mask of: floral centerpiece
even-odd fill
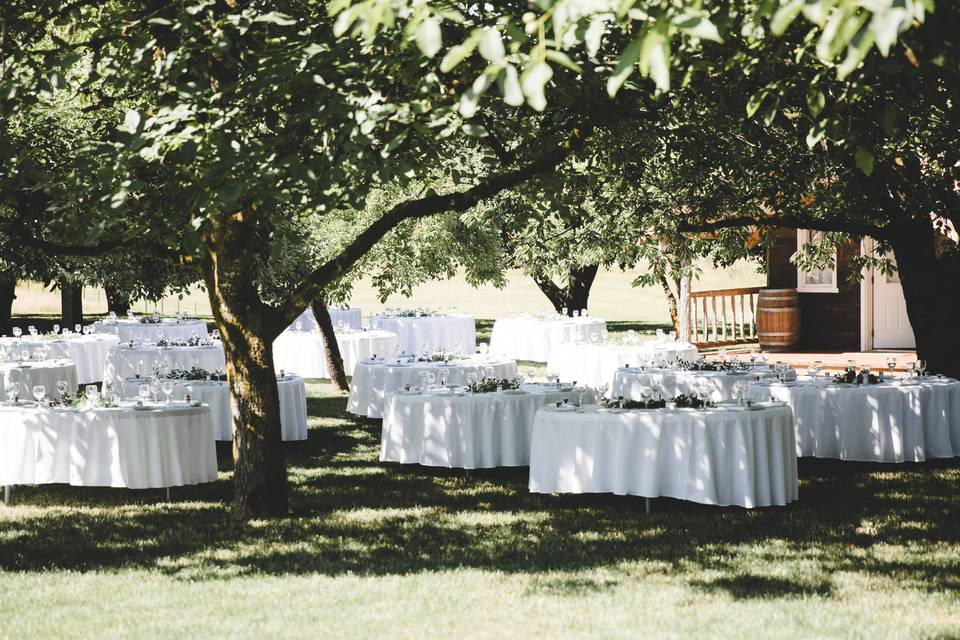
[[[503,378],[505,379],[499,379],[491,377],[485,377],[480,380],[467,385],[466,391],[470,393],[490,393],[505,390],[514,390],[520,388],[520,381]]]
[[[213,345],[212,341],[193,336],[186,340],[160,339],[156,341],[156,346],[161,347],[192,347]]]
[[[713,407],[714,402],[691,395],[681,394],[669,399],[653,399],[637,401],[633,400],[628,400],[621,396],[611,399],[601,399],[600,406],[606,408],[613,408],[633,410],[645,410],[671,408],[688,408],[697,409]]]
[[[457,352],[443,350],[439,350],[428,355],[418,357],[417,362],[445,362],[457,360],[461,360],[466,358],[465,354]]]
[[[72,394],[65,394],[57,401],[56,406],[63,408],[115,408],[119,406],[112,398],[102,394],[98,394],[92,398],[88,397],[83,390],[79,390]]]
[[[169,379],[192,381],[226,381],[227,377],[225,372],[221,370],[217,370],[212,372],[206,370],[200,367],[194,367],[189,370],[183,369],[172,369],[165,377]]]
[[[413,318],[434,317],[442,315],[439,311],[426,308],[416,308],[414,309],[391,309],[385,310],[384,315],[388,317],[409,318]]]
[[[141,324],[159,324],[162,322],[162,318],[157,314],[151,314],[153,315],[139,317],[138,320]]]
[[[857,373],[856,369],[848,368],[847,370],[834,376],[834,382],[840,384],[877,384],[883,381],[882,376],[878,377],[872,373],[866,372]]]

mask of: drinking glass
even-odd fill
[[[891,378],[893,377],[897,362],[896,358],[892,357],[887,359],[887,367],[890,373]]]
[[[477,373],[473,371],[470,371],[465,374],[465,379],[468,385],[472,385],[476,383],[478,378]]]
[[[533,367],[528,367],[526,371],[527,374],[527,378],[532,381],[534,378],[536,374],[536,369]]]
[[[46,394],[46,387],[43,385],[34,385],[32,389],[32,393],[37,402],[37,407],[40,407],[43,400]]]
[[[598,343],[600,338],[599,334],[593,332],[590,336],[590,340],[593,345],[594,343],[594,345]]]
[[[108,314],[108,319],[112,322],[116,321],[117,317],[117,315],[115,311],[110,311]]]
[[[446,387],[449,375],[449,369],[442,369],[439,374],[440,382],[442,387]]]
[[[922,360],[918,360],[918,364],[917,364],[919,371],[921,377],[925,376],[925,375],[927,368],[927,364],[925,360],[921,359]]]
[[[97,385],[86,385],[84,389],[84,394],[90,405],[92,407],[93,403],[99,395],[98,392]]]
[[[52,333],[56,335],[60,333],[60,325],[58,324],[54,324],[52,329]]]
[[[562,316],[568,316],[568,310],[566,306],[562,307],[561,312],[560,312]]]
[[[856,371],[856,361],[852,359],[851,359],[847,361],[846,365],[846,369],[849,371]]]
[[[153,402],[156,403],[158,394],[161,392],[161,384],[159,379],[155,377],[151,380],[150,385],[150,389],[152,396]]]
[[[428,372],[427,375],[427,383],[429,387],[433,386],[436,380],[436,375],[432,372]]]
[[[8,398],[8,401],[12,404],[16,402],[18,398],[20,391],[20,383],[16,381],[9,381],[6,386],[6,394]]]
[[[13,328],[12,326],[12,333],[14,337],[19,339],[22,335],[22,328],[18,326],[14,326]]]
[[[74,331],[79,334],[83,334],[83,328],[81,324],[78,323],[74,325]]]
[[[141,404],[145,403],[149,399],[150,393],[150,385],[146,384],[139,384],[138,387],[138,394]]]
[[[171,396],[173,392],[173,384],[171,380],[163,380],[161,384],[161,389],[162,393],[166,396],[166,404],[170,404],[171,400]]]
[[[32,325],[28,325],[28,331],[30,335],[35,337],[38,334],[36,326]]]
[[[59,380],[56,384],[56,388],[58,393],[58,398],[61,402],[65,399],[68,389],[68,385],[67,381],[63,380]]]
[[[215,340],[219,341],[221,337],[218,329],[213,329],[211,333],[211,337]]]
[[[572,313],[573,317],[575,318],[579,317],[580,313],[579,310],[574,309]]]
[[[29,361],[31,358],[31,354],[29,350],[24,348],[21,352],[21,360],[25,361]]]
[[[454,343],[454,353],[458,356],[463,353],[463,346],[462,342],[458,341]]]
[[[580,310],[580,316],[582,317],[586,317],[588,316],[588,312],[586,308]]]
[[[917,363],[912,361],[907,363],[907,367],[908,373],[911,378],[914,376],[917,368]]]
[[[425,388],[428,375],[428,371],[420,371],[416,374],[421,388]]]

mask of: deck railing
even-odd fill
[[[697,291],[689,293],[688,322],[690,329],[688,338],[691,343],[702,346],[712,345],[719,346],[755,342],[757,338],[755,313],[760,287]]]

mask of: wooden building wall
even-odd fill
[[[808,350],[860,350],[860,294],[859,285],[849,286],[846,281],[849,272],[848,259],[860,252],[857,244],[850,242],[838,251],[838,293],[799,293],[801,313],[800,348]],[[769,249],[767,265],[767,286],[771,288],[797,288],[797,269],[789,260],[797,248],[797,231],[793,229],[779,229],[777,242]]]

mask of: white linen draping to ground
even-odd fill
[[[753,409],[737,406],[700,410],[681,409],[669,410],[614,411],[592,407],[579,411],[562,411],[548,406],[537,412],[532,439],[529,490],[536,493],[608,493],[654,497],[664,496],[711,505],[756,507],[786,504],[798,498],[797,462],[793,446],[794,439],[792,413],[788,406],[781,405]]]
[[[322,338],[319,332],[284,331],[274,342],[273,346],[275,371],[283,370],[296,373],[307,378],[328,378]],[[368,359],[375,355],[379,357],[390,357],[397,353],[397,336],[391,332],[380,330],[337,332],[337,341],[347,375],[351,375],[357,363],[364,359]]]
[[[34,358],[38,347],[45,346],[48,350],[48,357],[52,359],[68,359],[73,361],[76,366],[77,382],[81,385],[97,382],[101,380],[108,350],[119,342],[119,338],[111,334],[93,334],[89,335],[73,334],[54,338],[45,338],[41,339],[30,337],[0,339],[0,344],[18,350],[29,349]]]
[[[95,322],[94,326],[97,333],[111,333],[118,336],[121,342],[155,342],[162,337],[169,340],[187,340],[193,337],[206,338],[208,334],[207,326],[205,322],[198,320],[190,320],[178,321],[172,318],[165,318],[159,323],[142,323],[136,320],[132,321],[124,319],[114,321],[104,320]]]
[[[608,390],[612,385],[616,371],[628,365],[636,365],[649,364],[660,355],[668,359],[675,357],[683,361],[695,361],[698,356],[698,350],[692,344],[674,341],[655,341],[651,340],[634,345],[610,344],[591,344],[569,343],[556,346],[552,351],[547,364],[547,371],[557,373],[562,381],[568,382],[575,381],[592,386],[608,385]]]
[[[396,392],[388,395],[383,419],[380,460],[384,461],[470,469],[529,465],[530,444],[535,414],[540,407],[566,399],[572,402],[594,403],[592,390],[580,388],[562,392],[554,385],[524,385],[520,391],[472,394],[433,391],[423,392]]]
[[[791,383],[759,382],[748,386],[748,397],[760,400],[774,399],[786,402],[793,408],[796,422],[796,455],[857,461],[889,462],[922,461],[928,458],[946,458],[960,456],[960,382],[948,379],[928,378],[921,380],[909,380],[869,385],[825,384],[804,379]]]
[[[372,362],[368,360],[361,360],[354,370],[351,382],[351,392],[348,399],[347,412],[372,418],[383,418],[386,394],[401,389],[406,385],[416,386],[420,384],[418,374],[423,371],[432,372],[436,377],[435,382],[439,385],[442,371],[446,372],[448,385],[465,385],[468,372],[475,374],[478,379],[486,376],[495,377],[499,379],[516,377],[517,373],[516,361],[511,360],[474,357],[445,365],[439,362],[420,363]]]
[[[72,361],[63,359],[57,360],[48,359],[41,361],[31,361],[20,364],[11,362],[7,363],[0,363],[0,397],[6,399],[5,389],[9,381],[20,383],[19,398],[33,400],[32,387],[38,385],[43,385],[46,390],[46,399],[57,399],[58,390],[56,385],[60,381],[66,381],[68,385],[68,393],[74,394],[78,389],[78,384],[76,368]]]
[[[329,307],[328,310],[330,314],[332,324],[336,328],[338,324],[342,323],[356,330],[360,330],[362,326],[361,321],[362,316],[360,308],[347,308]],[[304,331],[308,332],[319,331],[319,326],[312,309],[308,307],[301,314],[287,329],[289,331]]]
[[[42,409],[7,406],[0,408],[0,485],[16,485],[62,483],[79,486],[98,486],[139,488],[159,488],[215,481],[217,477],[217,464],[210,409],[206,406],[192,407],[180,406],[82,410]]]
[[[192,402],[200,402],[210,406],[214,438],[219,441],[232,441],[232,418],[229,389],[227,381],[199,381],[175,380],[172,398],[176,400],[182,400],[189,394]],[[287,374],[282,380],[278,376],[278,385],[282,438],[285,441],[307,440],[307,414],[305,384],[303,378]],[[126,380],[122,388],[122,396],[127,399],[137,399],[139,384],[147,384],[149,380]],[[165,397],[161,392],[157,397],[162,402]]]
[[[572,342],[592,342],[595,335],[598,342],[606,338],[606,324],[604,320],[592,317],[562,318],[540,318],[527,315],[523,316],[497,319],[493,327],[490,342],[490,353],[516,359],[543,362],[548,361],[552,349],[557,345]]]
[[[211,372],[225,369],[225,357],[222,344],[218,343],[206,346],[182,346],[160,347],[143,345],[131,348],[125,343],[109,349],[103,376],[104,383],[112,383],[119,388],[126,379],[135,377],[148,378],[154,373],[155,365],[162,366],[164,360],[168,361],[170,368],[189,370],[196,366]]]
[[[462,353],[471,354],[476,350],[476,342],[475,321],[473,317],[464,315],[413,317],[401,317],[378,315],[371,317],[371,327],[397,333],[401,350],[411,353],[423,352],[422,343],[426,342],[428,351],[446,350],[454,351],[459,347]]]
[[[659,391],[665,399],[682,395],[697,395],[715,402],[735,400],[735,387],[738,382],[742,382],[744,387],[749,383],[769,378],[775,375],[770,369],[757,367],[751,370],[738,372],[716,371],[692,371],[680,369],[640,368],[617,369],[609,395],[614,398],[621,397],[631,400],[643,400],[643,392]]]

